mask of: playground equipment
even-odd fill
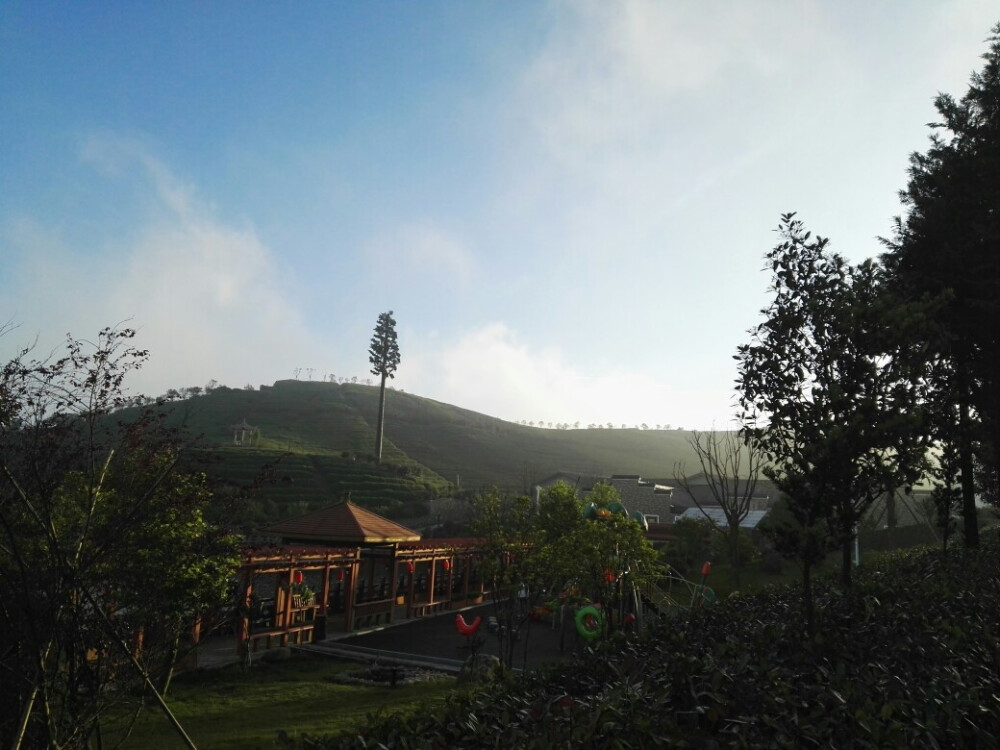
[[[705,584],[711,571],[711,563],[706,561],[701,568],[701,580],[697,583],[686,578],[668,565],[667,573],[654,581],[646,582],[641,591],[643,598],[661,612],[676,610],[692,609],[713,604],[716,600],[715,592]]]
[[[630,629],[637,626],[643,609],[640,605],[640,601],[662,614],[671,610],[692,609],[713,604],[716,600],[715,592],[705,584],[711,571],[711,563],[706,560],[701,569],[701,580],[697,583],[687,579],[668,566],[666,575],[637,587],[626,573],[608,568],[603,571],[603,581],[610,586],[619,586],[617,594],[621,608],[616,611],[611,610],[607,613],[613,623],[616,613],[621,619],[621,624]],[[574,623],[581,638],[592,642],[604,633],[605,615],[599,605],[591,603],[578,608],[574,616]],[[620,501],[614,501],[601,508],[591,501],[583,509],[582,514],[585,519],[597,522],[609,520],[615,516],[632,520],[644,530],[648,529],[648,523],[640,511],[630,513]]]
[[[471,622],[467,622],[462,614],[458,613],[455,617],[455,624],[457,632],[461,635],[465,637],[465,647],[470,653],[474,657],[484,642],[482,637],[477,634],[482,624],[482,617],[477,615]]]
[[[482,619],[481,616],[476,616],[470,624],[466,622],[462,614],[458,613],[455,617],[456,628],[459,634],[465,636],[474,636],[478,631],[482,623]]]
[[[594,640],[602,634],[603,630],[603,616],[600,610],[594,605],[589,605],[579,609],[574,618],[576,628],[581,637],[589,641]]]
[[[621,624],[631,629],[635,627],[640,613],[640,596],[631,578],[626,576],[628,566],[614,561],[612,566],[604,569],[601,576],[604,584],[617,590],[615,596],[618,600],[617,615],[621,620]],[[574,616],[575,627],[580,637],[587,641],[592,641],[604,634],[606,614],[610,624],[615,622],[615,610],[610,610],[605,614],[597,603],[590,603],[578,608]],[[597,522],[608,521],[615,517],[632,520],[644,531],[649,529],[644,515],[639,510],[630,514],[626,507],[619,501],[615,500],[602,507],[593,502],[588,503],[583,509],[582,514],[585,520]],[[559,598],[566,602],[568,592]]]

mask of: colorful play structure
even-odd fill
[[[643,609],[651,609],[661,614],[684,609],[693,609],[715,603],[715,592],[705,584],[711,570],[711,562],[705,562],[701,570],[701,580],[696,584],[668,566],[666,574],[652,581],[647,581],[638,587],[630,581],[626,584],[619,574],[609,568],[603,571],[607,584],[623,583],[616,595],[619,605],[616,611],[605,612],[599,602],[590,601],[580,595],[579,588],[569,584],[552,600],[533,608],[530,614],[533,620],[555,618],[568,607],[575,608],[572,615],[576,632],[585,642],[593,642],[605,634],[607,624],[614,623],[628,630],[637,626]],[[591,502],[583,508],[583,518],[598,522],[616,517],[629,518],[646,530],[648,525],[644,515],[637,511],[630,514],[622,503],[616,501],[603,508]],[[460,635],[470,636],[475,634],[480,623],[478,616],[472,624],[467,624],[461,615],[456,615],[456,627]]]
[[[661,613],[683,609],[693,609],[716,602],[715,592],[705,584],[711,570],[711,563],[707,561],[702,565],[700,582],[694,583],[669,566],[666,574],[652,581],[647,581],[637,590],[634,585],[631,597],[625,597],[621,591],[619,597],[636,603],[641,602]],[[574,617],[575,626],[580,636],[588,641],[597,639],[604,631],[604,615],[598,603],[590,603],[578,609]],[[615,516],[633,519],[644,531],[649,529],[644,515],[639,510],[630,514],[622,503],[615,501],[602,508],[592,502],[586,505],[583,511],[584,518],[596,521],[607,520]],[[635,625],[640,607],[635,605],[635,612],[625,612],[621,624],[627,628]],[[614,583],[616,577],[613,571],[605,570],[608,583]]]

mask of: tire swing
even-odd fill
[[[579,609],[575,615],[574,620],[578,634],[587,641],[593,641],[601,635],[603,628],[603,617],[600,611],[594,605],[589,605]]]
[[[695,585],[693,600],[693,606],[705,606],[713,604],[718,600],[713,589],[703,584]]]

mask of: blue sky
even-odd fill
[[[0,11],[0,319],[19,326],[0,339],[0,358],[37,338],[39,353],[51,350],[67,332],[89,338],[106,325],[128,320],[153,356],[131,386],[150,395],[214,380],[235,387],[299,376],[368,376],[367,347],[378,313],[394,309],[402,357],[395,387],[510,420],[721,427],[732,417],[733,354],[767,301],[763,260],[782,212],[793,211],[853,261],[876,254],[897,213],[910,152],[925,149],[937,91],[963,95],[998,13],[995,2],[734,2],[62,3],[2,1]]]

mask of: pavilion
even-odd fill
[[[350,502],[346,501],[271,525],[264,532],[281,540],[280,546],[245,549],[239,575],[237,638],[239,651],[323,640],[332,632],[347,632],[482,602],[486,591],[480,568],[483,543],[480,539],[444,539],[422,540],[419,533]],[[273,586],[273,598],[265,597]]]

